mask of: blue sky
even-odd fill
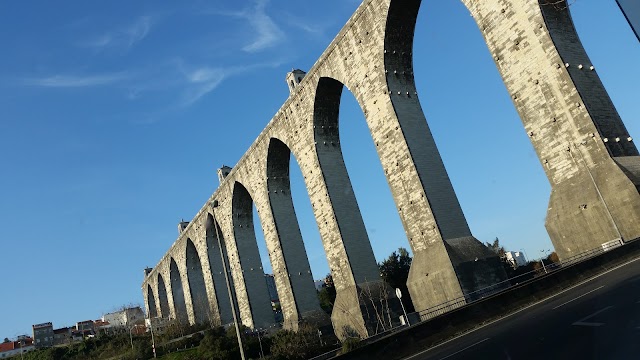
[[[302,3],[289,0],[254,0],[242,2],[221,1],[145,2],[0,2],[0,41],[4,49],[0,58],[0,156],[3,171],[0,176],[0,270],[5,283],[0,294],[0,338],[31,332],[31,324],[52,321],[57,328],[96,318],[124,304],[142,302],[140,287],[145,266],[154,266],[177,237],[177,223],[194,215],[218,185],[215,170],[223,164],[234,165],[288,96],[284,75],[292,68],[309,69],[359,4],[358,0],[333,0]],[[422,105],[473,233],[482,242],[498,237],[509,250],[524,249],[529,257],[538,257],[541,250],[553,248],[543,227],[550,187],[473,19],[459,1],[424,1],[416,33],[415,70]],[[575,0],[572,9],[579,34],[631,135],[640,138],[640,46],[613,0]],[[409,248],[361,111],[351,93],[344,92],[340,128],[345,159],[377,259],[381,260],[400,246]],[[328,270],[300,171],[293,161],[292,182],[294,200],[315,278],[322,278]]]

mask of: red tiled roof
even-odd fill
[[[4,352],[12,350],[18,349],[21,347],[20,342],[14,341],[15,342],[0,343],[0,352]],[[23,340],[22,347],[31,346],[34,340],[30,338],[26,338],[28,339]]]
[[[1,343],[0,346],[0,352],[3,352],[13,350],[15,349],[14,344],[15,346],[15,342],[9,342],[5,343]],[[18,345],[19,347],[19,344]]]

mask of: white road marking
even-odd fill
[[[491,338],[486,338],[482,340],[467,347],[449,355],[440,359],[441,360],[443,360],[458,354],[473,347],[490,339]]]
[[[597,315],[614,307],[615,306],[609,306],[607,307],[602,309],[594,313],[575,322],[571,325],[577,326],[581,326],[596,327],[604,325],[604,323],[594,322],[588,322],[584,321],[587,320]]]
[[[578,326],[596,327],[598,327],[604,325],[604,323],[598,323],[592,322],[594,323],[582,322],[576,322],[571,325]]]
[[[606,286],[603,285],[586,293],[581,295],[555,307],[552,309],[554,310],[565,305],[574,301],[580,298],[598,290]]]

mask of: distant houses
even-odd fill
[[[18,337],[16,341],[11,341],[0,343],[0,359],[8,358],[14,356],[31,351],[35,350],[35,347],[33,343],[33,339],[25,335],[23,335]]]
[[[72,340],[73,332],[74,328],[70,327],[62,327],[64,328],[55,329],[53,330],[54,334],[54,346],[57,345],[67,344],[71,342]]]
[[[32,325],[33,334],[33,338],[22,339],[23,349],[27,349],[29,345],[34,349],[44,348],[69,344],[78,341],[104,333],[131,332],[135,334],[142,334],[146,332],[145,319],[145,314],[138,305],[137,307],[126,307],[121,310],[103,315],[101,319],[95,320],[85,320],[77,322],[74,327],[65,327],[54,329],[53,324],[48,322]],[[12,347],[11,342],[7,343],[3,343],[0,349],[0,358],[10,357],[9,353],[14,354],[17,350]]]
[[[38,324],[32,326],[33,332],[33,342],[36,349],[69,344],[75,341],[81,341],[87,337],[95,336],[95,328],[93,320],[87,320],[76,323],[76,327],[65,327],[54,329],[53,324],[50,322]]]

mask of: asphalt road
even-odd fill
[[[640,359],[640,259],[636,259],[586,282],[571,288],[516,313],[435,347],[406,358],[406,360],[439,359],[453,360],[458,359],[534,359],[538,360],[555,359]]]

